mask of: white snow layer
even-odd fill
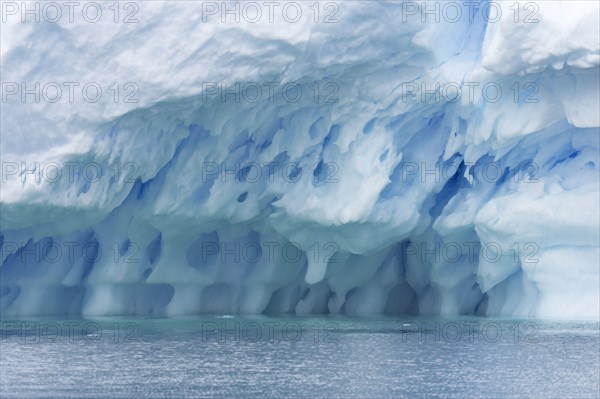
[[[93,24],[94,10],[74,9],[72,23],[63,2],[61,19],[41,2],[2,4],[1,44],[2,94],[1,147],[2,151],[0,309],[4,315],[99,315],[130,314],[174,315],[196,313],[469,314],[598,319],[600,302],[599,125],[600,100],[599,5],[598,1],[468,2],[407,3],[399,1],[281,2],[273,8],[260,0],[252,10],[245,2],[151,1],[120,3],[119,16],[108,2],[99,2],[103,15]],[[39,9],[40,22],[20,8]],[[293,22],[298,6],[303,14]]]

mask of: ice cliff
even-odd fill
[[[600,85],[599,4],[591,1],[461,2],[342,1],[338,2],[151,2],[102,3],[86,8],[83,2],[69,13],[64,3],[3,3],[1,34],[2,107],[1,120],[1,226],[0,309],[3,315],[173,315],[203,313],[464,314],[597,318],[600,311],[600,224],[599,169]]]

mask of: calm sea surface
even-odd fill
[[[427,398],[432,397],[457,398],[596,398],[600,396],[600,338],[598,322],[565,322],[475,318],[438,319],[432,318],[235,317],[222,316],[166,319],[132,319],[116,318],[59,320],[53,319],[2,320],[0,351],[0,397],[98,398],[105,397],[131,398],[244,397],[368,398],[389,397]]]

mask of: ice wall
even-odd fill
[[[102,16],[93,22],[94,10],[75,9],[71,23],[65,8],[59,22],[48,21],[58,15],[38,4],[40,21],[18,8],[4,8],[1,41],[2,95],[2,156],[0,306],[3,315],[83,314],[88,315],[136,314],[171,315],[202,313],[480,314],[597,319],[599,312],[600,257],[599,170],[600,82],[599,7],[597,2],[486,2],[448,7],[447,2],[322,2],[315,4],[285,2],[271,11],[264,2],[256,2],[261,17],[241,2],[153,2],[120,3],[119,14],[102,2]]]

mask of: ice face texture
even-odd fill
[[[131,314],[174,315],[199,313],[476,314],[597,319],[599,312],[599,148],[600,104],[598,2],[552,1],[521,4],[516,15],[513,2],[462,6],[460,19],[440,2],[437,18],[411,3],[351,1],[320,6],[319,20],[305,2],[298,23],[284,19],[280,8],[253,24],[242,16],[239,23],[201,2],[139,2],[134,23],[123,23],[124,9],[116,24],[108,8],[97,23],[88,23],[77,13],[73,24],[65,17],[58,23],[27,21],[9,13],[1,35],[2,69],[1,310],[3,315],[98,315]],[[21,92],[23,81],[29,91],[40,81],[41,100]],[[56,88],[49,81],[62,86],[61,101],[52,102]],[[65,82],[76,82],[72,102]]]

